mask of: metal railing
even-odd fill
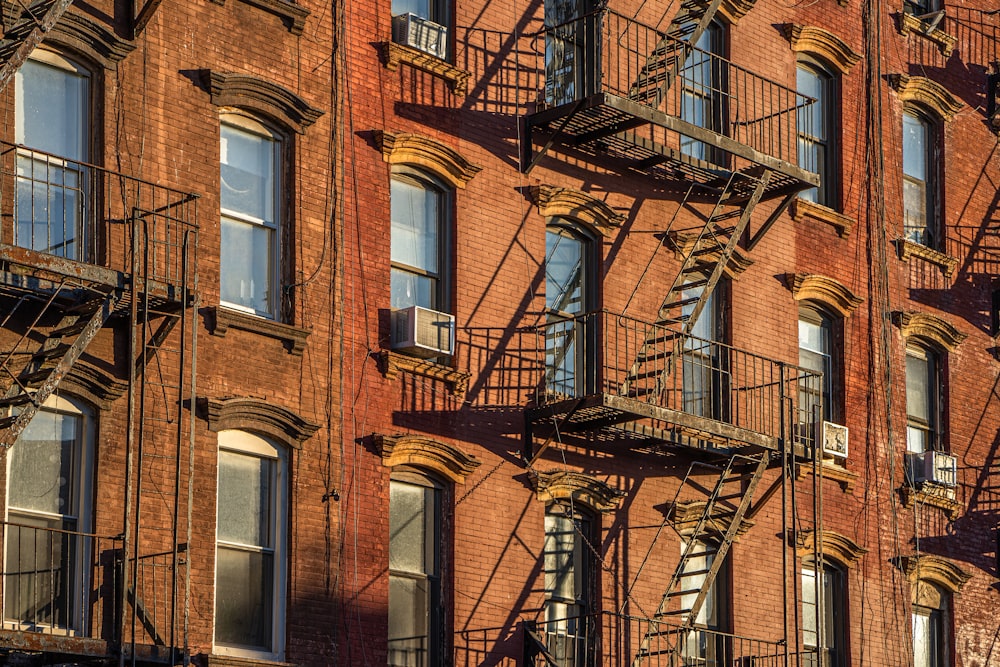
[[[539,84],[538,99],[549,108],[571,103],[598,93],[612,94],[655,109],[711,132],[721,139],[726,137],[768,156],[791,163],[796,162],[798,133],[813,136],[811,107],[815,100],[714,54],[611,10],[602,10],[540,31],[534,47]],[[710,148],[689,137],[674,138],[666,144],[689,156],[714,161]],[[684,64],[671,76],[667,74],[676,58]]]
[[[125,273],[148,273],[149,279],[171,285],[181,284],[183,277],[185,248],[196,247],[197,229],[196,196],[92,165],[10,143],[0,143],[0,243],[26,248],[69,260],[91,264]],[[134,237],[138,233],[138,257],[133,257]]]
[[[776,438],[782,436],[782,404],[788,411],[783,414],[797,426],[792,434],[798,444],[810,445],[815,437],[815,412],[822,407],[822,375],[716,341],[686,335],[674,329],[606,311],[597,311],[549,322],[536,328],[536,355],[543,360],[544,374],[534,401],[540,404],[599,393],[622,396],[724,423]]]
[[[604,612],[575,619],[574,627],[589,629],[590,636],[572,638],[574,642],[589,647],[585,654],[577,655],[559,654],[559,648],[566,640],[546,630],[546,622],[524,621],[520,623],[524,648],[523,667],[621,667],[630,665],[637,667],[784,667],[787,648],[779,642],[748,637],[705,628],[685,628],[670,622]]]

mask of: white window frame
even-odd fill
[[[94,485],[93,473],[95,437],[95,420],[93,411],[78,401],[62,395],[53,394],[45,401],[39,413],[55,413],[78,417],[82,427],[77,434],[72,495],[76,506],[76,527],[74,533],[89,534],[92,528]],[[69,636],[86,635],[88,627],[87,610],[91,605],[81,602],[81,596],[86,596],[90,589],[89,544],[91,537],[82,537],[76,547],[77,551],[72,565],[72,594],[78,603],[73,606],[67,627],[44,624],[28,624],[7,618],[6,605],[6,581],[0,603],[4,608],[2,616],[4,629],[44,631],[48,634],[61,634]],[[9,497],[12,454],[7,451],[5,473],[4,519],[11,522]],[[3,549],[4,571],[6,573],[7,543],[11,531],[5,529]],[[56,515],[29,510],[21,510],[26,514],[30,513],[37,516],[56,517],[70,515]],[[22,446],[19,439],[12,447]]]
[[[240,224],[254,226],[268,230],[273,234],[271,255],[268,259],[267,278],[270,284],[267,296],[270,310],[262,310],[225,300],[221,293],[221,277],[220,281],[220,304],[224,307],[269,319],[279,320],[282,311],[280,282],[282,274],[281,266],[284,222],[281,218],[285,212],[282,183],[284,171],[285,137],[254,118],[233,112],[225,112],[220,119],[220,179],[219,183],[220,223],[220,232],[225,219]],[[223,186],[221,174],[222,161],[221,148],[221,129],[225,125],[243,132],[258,136],[272,143],[274,170],[272,176],[273,220],[262,219],[239,212],[223,208],[221,195]],[[220,246],[220,274],[222,273],[226,248]]]
[[[923,109],[913,107],[904,109],[902,123],[903,140],[901,148],[902,156],[901,173],[904,237],[912,242],[939,250],[943,244],[943,225],[939,215],[940,208],[939,161],[938,146],[940,129],[932,116]],[[922,178],[916,175],[906,173],[906,142],[905,138],[907,119],[919,125],[923,133],[923,145],[919,147],[923,155],[925,173]],[[923,211],[924,221],[922,227],[908,222],[905,189],[907,182],[923,190]],[[914,236],[917,231],[923,236],[918,241]]]
[[[272,634],[270,651],[221,643],[217,641],[214,626],[216,616],[217,590],[213,596],[213,650],[216,654],[264,660],[283,661],[285,652],[287,592],[288,506],[288,456],[285,449],[256,434],[239,430],[225,430],[218,433],[218,450],[272,460],[275,464],[272,485],[273,494],[271,500],[273,553]],[[218,553],[220,545],[248,549],[247,545],[226,542],[218,538],[218,516],[217,512],[215,562],[215,581],[218,581]],[[218,468],[215,488],[218,492]]]
[[[907,451],[918,455],[931,450],[946,451],[942,426],[943,409],[942,396],[942,356],[937,350],[920,343],[911,343],[906,346],[906,367],[910,357],[926,362],[928,372],[920,377],[925,384],[924,391],[927,397],[927,406],[929,421],[925,422],[917,417],[913,416],[912,407],[907,396]],[[926,439],[922,448],[916,447],[910,436],[911,429],[921,431]],[[905,376],[905,383],[909,384],[910,378]]]
[[[807,113],[799,113],[799,118],[809,117],[816,121],[812,124],[799,122],[797,130],[798,138],[798,167],[820,174],[820,185],[800,192],[799,197],[836,210],[839,196],[839,179],[838,160],[839,146],[837,132],[837,115],[839,108],[839,77],[818,60],[803,58],[798,61],[796,66],[797,88],[802,84],[799,78],[803,72],[818,81],[821,95],[809,108]],[[816,165],[805,159],[803,148],[807,144],[821,147],[822,157]]]

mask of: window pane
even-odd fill
[[[584,271],[584,246],[582,241],[566,232],[549,229],[546,235],[546,257],[545,264],[546,286],[546,306],[549,310],[561,313],[572,314],[583,312],[585,308],[583,295]]]
[[[271,650],[273,613],[274,563],[272,554],[264,552],[255,552],[232,549],[220,546],[217,551],[216,600],[215,630],[217,643],[228,644]]]
[[[930,620],[929,616],[919,613],[912,613],[912,620],[913,647],[914,659],[914,667],[935,667],[931,661],[930,624]]]
[[[274,462],[268,459],[222,450],[219,454],[218,522],[218,538],[224,541],[261,547],[273,547],[271,506],[273,502],[272,482],[274,471]]]
[[[404,308],[414,305],[437,310],[437,280],[430,277],[409,272],[399,268],[393,267],[391,271],[391,307],[395,309]]]
[[[17,445],[9,450],[10,468],[8,497],[10,506],[20,509],[66,516],[75,516],[77,512],[75,505],[74,472],[77,466],[78,446],[82,419],[76,415],[69,415],[40,410],[30,422],[18,440]]]
[[[422,18],[433,19],[432,12],[432,0],[392,0],[391,12],[394,16],[406,13],[412,13]]]
[[[545,538],[544,551],[545,585],[547,597],[565,601],[576,601],[575,572],[574,568],[575,562],[576,536],[572,519],[562,515],[545,514]]]
[[[391,261],[409,266],[436,275],[439,271],[439,248],[438,225],[440,218],[441,194],[415,183],[394,178],[391,183]]]
[[[430,596],[427,578],[412,578],[390,575],[389,582],[389,665],[398,666],[415,667],[425,665],[428,647]]]
[[[931,422],[931,389],[929,385],[931,370],[929,359],[907,354],[906,359],[906,382],[907,412],[909,417],[927,424]]]
[[[904,174],[925,181],[927,177],[927,140],[928,136],[926,123],[911,114],[903,114],[903,146]]]
[[[420,486],[392,481],[390,487],[390,569],[416,573],[429,574],[427,555],[426,531],[428,518],[426,505],[428,488]]]
[[[220,196],[222,209],[245,215],[254,219],[272,224],[276,221],[274,197],[276,181],[275,142],[273,138],[259,135],[224,123],[221,127],[221,183]]]
[[[223,217],[221,228],[222,252],[220,270],[220,297],[222,301],[248,308],[260,313],[274,313],[275,307],[272,296],[272,270],[275,254],[275,230],[261,225],[239,221]]]
[[[76,625],[70,621],[76,609],[73,600],[79,593],[75,562],[79,537],[58,531],[75,529],[75,522],[68,523],[58,519],[28,515],[12,511],[7,515],[11,522],[24,525],[8,527],[6,531],[4,592],[4,617],[24,624],[69,627]]]
[[[81,74],[30,59],[18,70],[16,79],[15,142],[77,161],[86,161],[88,156],[86,131],[89,126],[89,79]]]

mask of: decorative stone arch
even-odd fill
[[[930,342],[946,352],[954,352],[960,343],[967,338],[967,334],[962,333],[944,319],[931,314],[915,312],[897,312],[896,321],[904,338],[918,338]]]
[[[736,25],[743,16],[744,16],[753,8],[755,0],[722,0],[717,13],[727,22],[732,25]]]
[[[921,554],[910,556],[904,556],[896,559],[896,563],[906,576],[912,587],[913,602],[925,606],[939,607],[939,604],[926,604],[935,600],[938,594],[928,583],[936,586],[952,594],[958,594],[963,586],[970,580],[972,576],[947,559],[931,554]]]
[[[113,375],[89,363],[78,360],[67,375],[62,379],[56,393],[64,391],[83,399],[101,410],[110,410],[113,402],[124,394],[128,387],[128,382],[117,378]]]
[[[394,436],[376,435],[375,440],[384,466],[391,467],[402,465],[410,465],[431,471],[456,484],[464,484],[466,479],[481,463],[478,459],[465,453],[456,446],[423,436],[403,434]]]
[[[60,50],[64,48],[81,54],[106,69],[112,69],[137,47],[134,42],[121,39],[109,30],[71,9],[63,14],[59,21],[45,37],[45,44],[54,46]]]
[[[547,472],[529,471],[529,479],[535,491],[537,499],[545,503],[562,500],[571,500],[575,503],[580,503],[598,512],[609,512],[618,509],[620,498],[625,494],[593,476],[580,472],[565,470],[556,470]]]
[[[318,429],[319,425],[311,423],[295,413],[263,399],[248,398],[210,399],[201,399],[202,412],[208,422],[210,431],[239,430],[253,432],[272,439],[292,449],[300,449],[303,442],[313,435]]]
[[[584,225],[596,235],[609,236],[614,228],[620,227],[626,217],[617,212],[604,202],[582,191],[548,185],[540,185],[530,188],[530,196],[542,217],[565,217],[570,218]]]
[[[848,568],[853,567],[857,562],[867,551],[849,538],[834,531],[824,530],[820,532],[818,542],[820,551],[824,557]],[[812,556],[814,552],[814,536],[817,531],[811,530],[796,533],[795,546],[797,555],[801,558]]]
[[[817,274],[786,274],[786,281],[795,301],[808,301],[820,304],[833,313],[843,318],[849,317],[863,301],[843,284],[833,278]]]
[[[452,187],[463,190],[468,183],[482,168],[471,163],[456,151],[436,140],[413,133],[393,133],[375,130],[375,139],[378,147],[381,151],[385,162],[394,165],[411,165],[426,169]]]
[[[680,535],[686,538],[691,537],[704,512],[707,503],[703,501],[695,501],[691,502],[679,503],[670,510],[669,517]],[[732,514],[725,512],[721,508],[717,508],[717,513],[710,517],[704,528],[708,538],[721,539],[730,529],[732,525]],[[733,538],[737,540],[744,535],[754,526],[754,522],[745,518],[740,521]]]
[[[838,37],[830,32],[821,28],[796,24],[786,24],[784,28],[785,35],[789,41],[793,51],[817,57],[827,64],[837,73],[844,76],[861,60],[861,54],[857,53]]]
[[[228,72],[202,70],[203,82],[209,90],[212,104],[221,107],[234,107],[266,116],[293,130],[299,134],[304,134],[306,128],[313,124],[324,112],[311,106],[302,98],[286,88],[258,76]]]
[[[890,86],[896,91],[897,97],[905,103],[914,104],[931,111],[946,121],[950,121],[964,106],[963,102],[954,96],[942,85],[925,77],[902,74],[890,74],[888,78]]]

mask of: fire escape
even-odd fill
[[[119,457],[125,470],[117,496],[88,484],[94,502],[116,496],[125,504],[120,510],[103,507],[100,531],[80,530],[76,522],[38,523],[4,516],[2,570],[3,627],[0,631],[0,655],[19,653],[32,664],[61,664],[82,659],[125,664],[185,664],[187,647],[186,623],[189,588],[185,559],[190,532],[190,470],[193,436],[190,413],[184,407],[194,396],[197,219],[196,196],[30,147],[0,143],[0,337],[0,443],[8,453],[32,439],[32,423],[64,383],[117,385],[127,398],[115,402],[112,414],[121,425],[119,439],[106,434],[93,448],[103,456]],[[6,86],[71,4],[70,0],[3,3],[4,37],[0,44],[0,89]]]
[[[537,109],[522,119],[521,169],[528,172],[547,156],[591,163],[649,181],[650,187],[675,193],[680,205],[660,231],[681,260],[652,321],[606,312],[590,313],[541,326],[538,345],[545,360],[545,381],[525,413],[524,459],[531,467],[549,447],[572,446],[609,451],[682,454],[712,468],[715,482],[694,482],[690,472],[683,479],[669,517],[677,529],[684,523],[682,555],[654,613],[634,629],[602,641],[603,665],[702,664],[689,654],[698,618],[733,540],[750,511],[756,491],[767,469],[781,457],[804,457],[813,449],[814,429],[802,425],[815,417],[821,379],[804,371],[697,335],[699,318],[738,247],[751,252],[798,193],[819,184],[817,176],[796,164],[797,133],[808,130],[810,99],[724,59],[708,47],[708,33],[723,0],[684,0],[669,25],[661,30],[607,8],[547,21],[537,48],[545,69]],[[557,663],[542,637],[530,627],[526,629],[525,664]],[[712,565],[698,569],[695,588],[690,587],[693,563],[706,564],[706,544],[711,544]],[[760,225],[750,225],[759,204],[774,201]],[[766,651],[759,645],[731,658],[764,658]],[[697,493],[699,502],[679,502]],[[774,646],[774,657],[788,649]],[[742,652],[730,644],[726,653]]]

